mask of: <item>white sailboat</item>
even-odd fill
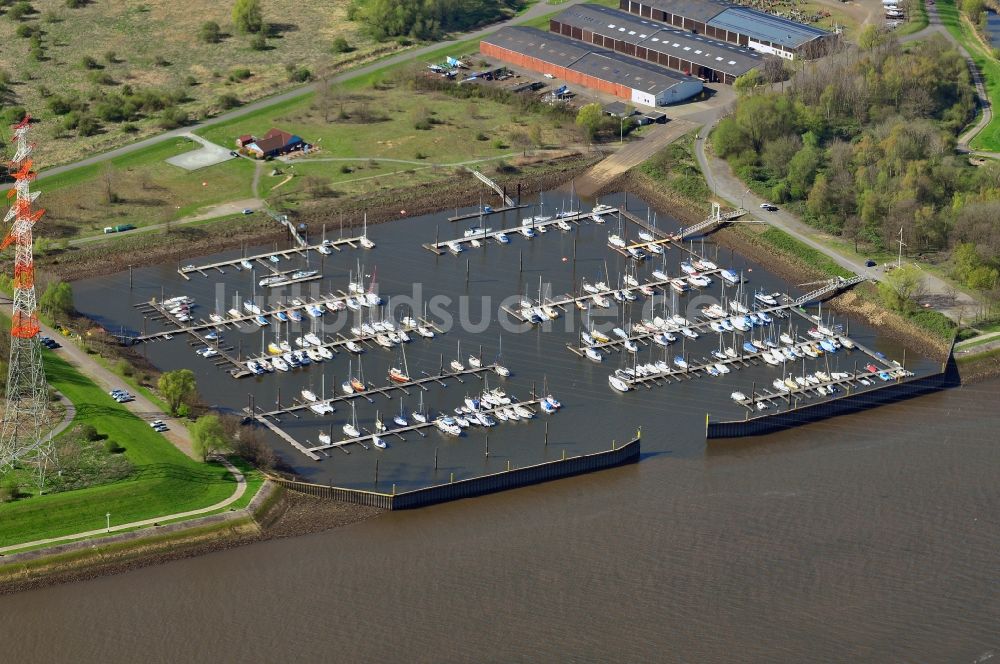
[[[363,248],[367,249],[371,249],[375,247],[375,243],[367,237],[367,215],[366,211],[364,215],[363,228],[363,232],[361,238],[359,239],[359,243]]]
[[[360,436],[360,432],[357,426],[357,424],[355,404],[352,401],[352,421],[343,425],[342,429],[345,435],[351,438],[356,438]]]

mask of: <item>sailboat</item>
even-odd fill
[[[427,423],[427,415],[424,409],[423,398],[423,394],[421,391],[418,409],[412,413],[412,416],[415,421],[421,423]]]
[[[459,359],[461,355],[460,350],[460,339],[457,343],[458,345],[457,349],[456,358],[450,362],[449,367],[455,372],[460,372],[465,370],[465,366],[464,366]]]
[[[367,237],[367,214],[365,211],[364,218],[363,232],[359,242],[359,243],[363,248],[367,249],[371,249],[375,247],[375,243]]]
[[[401,427],[405,427],[409,425],[409,423],[405,415],[402,397],[400,400],[400,411],[398,415],[394,416],[393,420],[397,425]]]
[[[502,334],[499,339],[499,350],[494,365],[494,372],[501,377],[510,377],[510,371],[507,367],[500,364],[500,360],[502,356]]]
[[[354,388],[351,382],[350,378],[341,383],[341,387],[342,391],[346,394],[354,394]],[[349,361],[349,366],[348,375],[350,376],[351,372],[351,364]]]
[[[342,429],[345,435],[346,435],[350,438],[356,438],[360,436],[360,432],[357,425],[355,405],[352,401],[352,421],[343,425]]]
[[[374,422],[374,429],[376,433],[380,433],[385,431],[386,427],[380,416],[379,412],[377,410],[376,414],[376,418]]]
[[[405,355],[405,347],[400,345],[403,367],[396,366],[389,369],[388,376],[391,381],[399,383],[406,383],[411,381]]]

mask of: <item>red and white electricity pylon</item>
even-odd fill
[[[34,146],[29,141],[30,116],[13,126],[15,153],[9,165],[16,185],[7,192],[8,199],[13,199],[3,223],[13,222],[1,245],[0,250],[13,246],[15,250],[13,284],[14,291],[9,366],[5,408],[0,437],[0,472],[18,463],[34,464],[37,468],[40,485],[44,483],[45,474],[53,458],[51,435],[47,431],[47,415],[48,393],[42,361],[34,279],[33,246],[33,227],[45,210],[32,208],[39,192],[30,192],[30,183],[35,177],[30,156]]]

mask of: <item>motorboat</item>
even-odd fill
[[[536,236],[536,234],[533,229],[529,226],[522,226],[519,230],[520,234],[524,237],[530,239]]]
[[[243,306],[246,311],[251,314],[257,315],[261,314],[261,309],[256,304],[249,300],[243,302]]]
[[[318,439],[321,444],[325,445],[329,445],[332,440],[329,434],[321,431],[318,435]]]
[[[297,310],[291,310],[287,312],[290,319],[295,322],[301,322],[303,319],[301,312]]]
[[[610,307],[610,301],[605,297],[598,294],[593,294],[591,298],[595,306],[602,308],[606,308]]]
[[[721,376],[722,375],[730,373],[730,368],[726,365],[722,363],[716,363],[714,366]]]
[[[482,364],[481,360],[476,356],[472,355],[469,355],[467,360],[470,367],[476,369],[481,368]]]
[[[598,363],[603,361],[603,355],[596,349],[588,346],[585,350],[585,354],[587,358],[593,361]]]
[[[572,227],[569,223],[562,219],[556,222],[556,226],[563,231],[571,231]]]
[[[730,269],[722,269],[719,274],[720,274],[721,278],[729,284],[732,285],[739,283],[740,278],[738,274],[734,271]]]
[[[348,351],[352,353],[359,354],[363,352],[363,348],[355,341],[352,340],[345,343],[345,347]]]
[[[624,248],[626,247],[626,242],[623,238],[616,234],[608,234],[608,244],[613,247]]]
[[[283,358],[279,356],[280,357],[274,357],[271,361],[275,369],[283,372],[287,372],[290,368],[287,362]]]
[[[688,363],[683,357],[679,356],[674,356],[673,362],[678,368],[685,369],[688,367]]]
[[[267,350],[270,354],[275,355],[280,355],[284,352],[276,342],[272,342],[268,344]]]
[[[633,260],[640,261],[644,260],[647,256],[641,248],[631,246],[626,248],[626,251]]]
[[[679,293],[685,293],[690,290],[690,286],[684,279],[680,278],[674,278],[670,280],[670,284],[673,289]]]
[[[307,401],[314,402],[318,400],[317,396],[311,391],[307,389],[303,389],[301,392],[302,397]]]
[[[655,240],[654,236],[650,233],[646,231],[638,231],[638,237],[645,242],[652,242]]]
[[[454,254],[460,254],[463,250],[461,244],[456,241],[452,241],[445,243],[449,251]]]
[[[506,367],[502,365],[496,364],[494,366],[494,372],[501,377],[510,377],[510,370]]]
[[[439,430],[448,435],[459,436],[461,435],[461,428],[456,424],[455,424],[451,418],[440,418],[435,421],[435,424]]]
[[[508,244],[510,240],[506,233],[500,232],[495,235],[496,241],[501,244]]]
[[[743,393],[738,391],[731,392],[731,398],[735,401],[739,402],[743,402],[747,400],[747,396]]]
[[[484,227],[474,226],[465,230],[463,234],[464,238],[468,238],[481,237],[492,231],[492,228]]]
[[[306,348],[305,353],[310,360],[314,362],[321,362],[329,358],[326,358],[320,353],[319,348],[311,347],[307,349]]]

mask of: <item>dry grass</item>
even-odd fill
[[[250,49],[248,37],[236,34],[230,22],[231,2],[179,2],[168,0],[98,0],[78,9],[68,9],[63,0],[33,0],[37,12],[24,22],[42,30],[45,61],[31,60],[29,40],[15,36],[18,22],[0,18],[0,68],[13,76],[14,101],[42,120],[38,133],[38,161],[45,166],[67,162],[159,131],[151,120],[140,121],[138,134],[124,134],[118,125],[107,122],[98,136],[82,137],[61,130],[61,119],[47,110],[41,88],[63,94],[75,91],[84,97],[97,88],[112,91],[119,85],[99,86],[90,82],[79,61],[91,55],[118,84],[185,90],[192,100],[182,106],[194,119],[217,111],[218,96],[231,93],[245,103],[300,84],[290,82],[285,64],[308,67],[315,75],[324,75],[399,48],[395,43],[377,44],[360,34],[356,25],[346,20],[347,0],[264,0],[264,15],[276,33],[265,52]],[[215,20],[227,35],[217,44],[204,44],[196,38],[201,24]],[[343,36],[357,50],[344,54],[333,54],[330,49],[334,37]],[[244,67],[252,72],[251,78],[234,84],[226,78],[233,69]],[[103,54],[114,50],[117,61],[108,64]],[[187,88],[184,80],[191,75],[198,84]],[[156,65],[157,57],[170,63],[166,66]]]

